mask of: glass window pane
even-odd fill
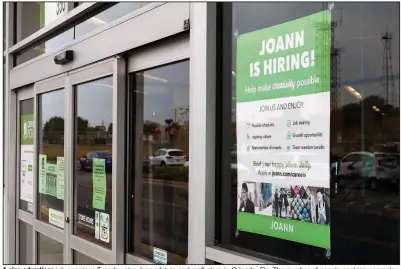
[[[75,38],[78,38],[104,25],[124,16],[125,15],[134,11],[141,8],[150,3],[146,2],[121,2],[114,5],[100,13],[75,26]]]
[[[20,192],[19,208],[25,211],[33,213],[33,178],[34,144],[33,142],[34,138],[34,98],[31,99],[25,100],[20,102],[20,175],[19,194]]]
[[[90,265],[101,264],[100,262],[88,256],[77,251],[74,251],[74,264],[81,265],[86,264]]]
[[[38,234],[38,264],[53,264],[51,265],[60,264],[64,264],[63,259],[63,244],[48,237],[42,234]]]
[[[232,75],[232,85],[227,85],[223,90],[231,92],[232,112],[232,132],[228,131],[233,147],[224,149],[233,156],[231,167],[222,167],[232,176],[223,180],[228,183],[222,187],[223,197],[232,197],[229,202],[221,201],[231,207],[231,219],[222,219],[222,244],[233,249],[262,257],[266,254],[305,264],[399,264],[399,223],[400,219],[399,202],[399,145],[400,141],[399,78],[399,3],[344,3],[336,2],[332,4],[322,3],[233,3],[232,70],[224,70]],[[330,250],[294,241],[295,236],[288,234],[274,237],[243,231],[236,232],[238,226],[237,211],[246,208],[238,206],[240,200],[238,190],[244,204],[253,205],[257,216],[260,207],[268,214],[259,218],[267,222],[301,223],[289,217],[305,218],[302,214],[304,201],[293,201],[302,190],[308,192],[308,187],[298,183],[291,185],[281,182],[285,187],[271,190],[283,199],[273,198],[274,203],[265,203],[263,186],[250,183],[243,186],[237,175],[244,166],[237,160],[241,156],[252,156],[247,148],[237,147],[237,121],[241,115],[237,104],[237,88],[242,82],[238,77],[237,61],[242,57],[248,57],[251,52],[241,53],[236,48],[242,34],[275,26],[277,36],[300,30],[304,26],[286,23],[327,9],[331,9],[331,26],[317,29],[326,29],[330,47],[330,104],[326,108],[330,114],[330,149],[327,154],[331,161],[324,165],[331,168],[330,189],[324,190],[321,194],[327,206],[326,210],[314,210],[305,212],[316,216],[315,220],[324,215],[330,227]],[[281,82],[299,78],[299,72],[281,73]],[[291,144],[302,143],[301,138],[292,137]],[[309,188],[311,195],[320,201],[316,190]],[[318,23],[311,19],[309,27],[319,27]],[[310,138],[308,144],[318,144],[317,139]],[[317,238],[315,226],[309,237]],[[267,143],[274,143],[271,138],[265,136]],[[264,83],[269,83],[270,76],[265,76]],[[298,52],[282,52],[281,56]],[[266,113],[265,122],[272,118]],[[255,56],[262,61],[269,58]],[[259,140],[251,143],[264,144]],[[297,116],[304,117],[301,110]],[[249,176],[251,182],[257,177]],[[280,98],[276,103],[289,98]],[[312,156],[307,150],[303,153]],[[253,224],[254,229],[262,230]],[[276,133],[273,128],[272,137]],[[228,209],[223,207],[219,211]],[[307,222],[309,217],[305,214]]]
[[[154,250],[158,251],[169,264],[184,264],[187,258],[188,238],[188,201],[189,111],[189,61],[181,62],[133,74],[134,84],[133,92],[135,96],[133,108],[137,121],[132,123],[136,130],[129,137],[136,137],[135,147],[130,148],[134,152],[136,167],[131,174],[131,184],[132,195],[131,206],[132,210],[129,234],[133,234],[130,240],[130,251],[154,261]]]
[[[16,43],[20,41],[29,36],[43,27],[44,27],[43,12],[44,2],[15,2],[16,12],[16,16],[17,26],[15,30],[15,35]]]
[[[112,215],[112,145],[113,85],[113,81],[112,77],[109,77],[75,86],[75,101],[76,107],[75,126],[76,169],[74,181],[75,194],[74,198],[75,210],[74,229],[75,234],[102,245],[111,249],[112,235],[111,219]]]
[[[17,264],[33,264],[33,233],[32,226],[22,221],[19,221],[19,263]]]
[[[38,218],[43,221],[47,222],[60,228],[64,228],[64,134],[64,113],[65,93],[63,89],[39,95],[39,113],[38,117],[39,125],[38,170],[38,214]]]
[[[41,55],[49,52],[53,52],[57,50],[61,47],[65,45],[74,40],[74,29],[70,28],[59,33],[48,40],[44,42],[40,43],[34,47],[30,47],[15,55],[15,65],[18,65],[30,60]]]
[[[31,35],[52,22],[61,16],[67,13],[67,11],[73,9],[74,5],[74,2],[16,2],[15,5],[16,27],[15,30],[15,44],[22,40]]]

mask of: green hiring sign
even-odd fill
[[[238,156],[238,162],[249,169],[238,170],[238,182],[243,185],[239,192],[237,224],[239,230],[330,249],[329,199],[323,199],[324,192],[319,188],[330,186],[329,170],[330,124],[330,70],[331,44],[331,11],[323,11],[312,15],[264,29],[240,35],[237,40],[236,96],[237,134],[237,147],[246,149],[247,153]],[[308,142],[300,142],[307,123],[308,131],[317,135],[308,138]],[[322,168],[313,162],[310,156],[314,156],[326,165]],[[299,162],[298,154],[305,156],[305,163]],[[255,141],[255,135],[264,138]],[[252,186],[252,192],[248,190],[248,186]]]
[[[331,15],[330,11],[324,11],[289,22],[238,36],[237,43],[237,102],[244,102],[293,96],[330,91],[330,81]]]

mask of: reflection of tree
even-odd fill
[[[113,123],[110,123],[108,127],[107,133],[110,135],[112,134],[113,130]]]
[[[55,144],[62,143],[63,139],[62,140],[64,133],[64,119],[61,117],[56,116],[51,118],[44,124],[43,129],[43,140],[47,141],[47,143]]]
[[[77,117],[77,121],[78,135],[85,135],[87,133],[89,126],[89,121],[80,117]]]
[[[109,124],[108,129],[103,125],[90,126],[88,120],[77,116],[76,121],[77,135],[76,139],[78,144],[103,144],[112,143],[108,140],[110,140],[112,132],[112,123]],[[64,119],[56,116],[51,118],[44,124],[43,129],[43,140],[47,143],[54,144],[58,144],[63,143],[64,129]]]
[[[160,131],[159,124],[155,122],[151,121],[145,121],[143,127],[143,133],[145,136],[149,136],[151,135],[156,139],[160,133]]]
[[[338,109],[334,109],[331,114],[331,144],[342,144],[349,148],[348,149],[344,148],[345,152],[356,149],[365,150],[375,143],[382,143],[399,141],[400,121],[400,111],[398,107],[394,107],[391,105],[386,105],[384,99],[378,96],[370,96],[357,103],[352,103],[344,106]],[[342,133],[342,142],[337,141],[337,134]],[[365,144],[364,148],[360,147]]]
[[[175,122],[171,119],[166,119],[165,122],[167,125],[166,130],[165,128],[166,133],[168,136],[169,143],[172,145],[176,139],[178,135],[179,131],[181,128],[181,126],[176,122]]]

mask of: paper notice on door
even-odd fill
[[[48,163],[46,167],[46,180],[47,178],[46,187],[46,192],[47,194],[52,196],[57,197],[57,165]]]
[[[47,189],[46,182],[47,184],[46,175],[46,169],[47,159],[47,155],[40,154],[39,157],[39,193],[46,194]]]
[[[96,211],[95,214],[95,238],[98,239],[100,238],[100,212]]]
[[[103,159],[95,159],[97,158],[93,159],[93,175],[93,208],[101,210],[105,210],[106,190],[106,181],[105,160]]]
[[[110,219],[109,214],[105,213],[100,213],[100,240],[105,242],[109,243],[110,239]]]
[[[57,189],[56,191],[57,199],[64,200],[64,157],[57,157]]]

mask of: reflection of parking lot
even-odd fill
[[[142,187],[141,212],[134,217],[142,219],[142,228],[141,241],[146,244],[152,245],[183,256],[187,256],[188,226],[188,182],[181,182],[170,180],[142,178]],[[92,172],[77,171],[75,183],[79,189],[77,201],[79,207],[92,208]],[[106,202],[111,204],[111,195],[112,173],[107,174],[107,188]]]
[[[87,172],[85,171],[77,171],[75,179],[75,189],[77,190],[76,195],[76,202],[79,207],[90,208],[92,207],[93,187],[93,179],[91,170]],[[107,172],[106,177],[106,184],[107,188],[106,193],[106,210],[107,212],[107,207],[111,205],[112,185],[112,174]],[[111,207],[110,207],[109,211],[111,212]]]
[[[399,227],[399,214],[400,210],[399,203],[399,196],[397,191],[376,191],[370,190],[362,186],[359,188],[346,188],[342,189],[332,197],[332,229],[339,237],[344,244],[351,242],[364,245],[362,249],[369,247],[377,248],[379,246],[389,252],[399,249],[398,231]]]
[[[185,257],[187,254],[188,230],[188,184],[184,182],[176,182],[164,180],[152,179],[143,179],[142,191],[141,212],[142,222],[142,234],[141,238],[143,243],[150,244]]]

